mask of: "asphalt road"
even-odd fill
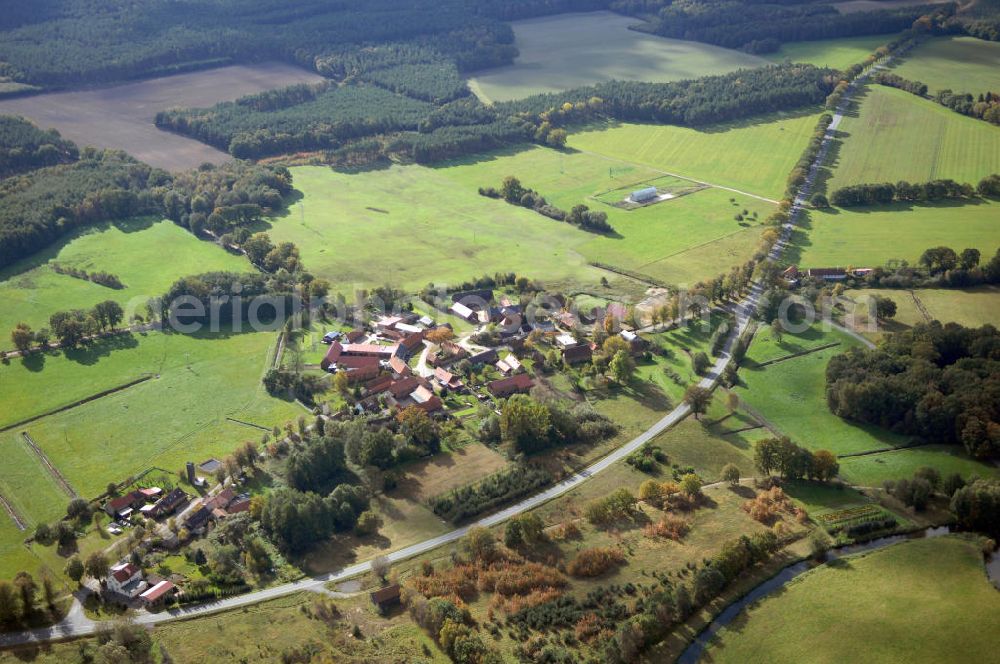
[[[591,477],[607,469],[686,417],[691,412],[687,404],[681,404],[641,434],[590,466],[546,490],[475,522],[441,535],[384,555],[392,562],[399,562],[461,539],[474,526],[491,527],[579,487]],[[175,620],[197,617],[250,605],[302,591],[319,591],[329,582],[338,582],[368,572],[370,568],[370,560],[343,568],[338,571],[212,602],[154,614],[142,614],[134,619],[137,624],[154,625]],[[91,635],[100,623],[87,618],[76,601],[70,614],[60,623],[52,627],[0,635],[0,647],[4,647]],[[874,67],[859,76],[849,88],[826,133],[817,159],[810,168],[807,178],[794,201],[789,220],[769,257],[779,259],[786,246],[797,218],[810,195],[817,172],[825,157],[831,140],[843,116],[843,111],[858,83],[869,75]],[[763,290],[760,284],[754,284],[746,298],[736,306],[737,327],[727,341],[708,375],[699,382],[702,387],[713,388],[731,358],[731,349],[749,323]]]

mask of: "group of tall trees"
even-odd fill
[[[6,266],[85,226],[147,214],[163,215],[196,234],[207,232],[218,238],[243,230],[248,237],[245,227],[265,213],[281,208],[284,197],[292,191],[291,176],[287,169],[234,161],[218,167],[207,165],[195,170],[174,175],[139,162],[119,151],[85,148],[76,162],[46,167],[0,181],[0,267]]]
[[[776,51],[785,42],[816,40],[853,36],[895,33],[908,28],[925,13],[937,12],[950,15],[953,7],[917,6],[853,13],[841,13],[832,5],[819,3],[773,2],[734,2],[730,0],[678,0],[661,9],[649,31],[662,36],[711,43],[722,47],[742,49],[752,53],[764,53]]]
[[[46,166],[51,166],[61,163],[75,161],[78,156],[78,149],[73,142],[61,137],[55,129],[43,130],[22,117],[0,115],[0,179],[13,174]]]
[[[801,479],[805,478],[823,481],[833,480],[839,472],[839,462],[834,454],[826,450],[810,451],[797,445],[787,437],[761,439],[754,444],[754,456],[755,464],[762,473],[769,474],[775,472],[787,479]]]
[[[568,212],[548,203],[546,199],[534,190],[523,186],[517,177],[511,176],[506,176],[503,181],[499,190],[493,187],[482,187],[478,189],[481,195],[493,198],[502,198],[509,203],[531,209],[549,218],[566,222],[586,230],[597,232],[609,233],[614,231],[607,221],[607,214],[601,211],[590,210],[586,205],[580,204],[575,206]]]
[[[832,412],[842,417],[883,427],[935,441],[962,444],[970,454],[978,458],[991,458],[1000,454],[1000,333],[990,324],[974,330],[952,323],[945,325],[933,321],[891,336],[875,350],[853,349],[831,359],[826,373],[827,401]]]
[[[878,205],[885,205],[896,202],[930,202],[971,198],[978,194],[987,195],[993,179],[984,179],[979,188],[967,183],[959,183],[950,179],[939,179],[921,183],[911,183],[904,181],[896,183],[859,184],[846,186],[833,191],[830,196],[830,203],[840,207],[852,207]]]

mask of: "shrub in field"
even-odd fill
[[[644,530],[644,534],[648,537],[653,538],[665,538],[680,541],[686,535],[690,528],[688,521],[682,518],[671,515],[666,515],[657,523],[648,525]]]
[[[555,568],[532,562],[528,562],[520,564],[504,563],[492,566],[488,569],[483,570],[479,573],[477,586],[480,591],[491,591],[505,596],[520,595],[525,595],[537,590],[548,588],[560,588],[565,586],[567,582],[566,578]]]
[[[759,492],[755,498],[744,503],[743,508],[752,518],[762,523],[768,523],[775,519],[783,512],[792,512],[795,508],[780,487],[772,487],[771,489]]]
[[[637,498],[627,489],[621,488],[604,498],[593,501],[587,506],[585,513],[588,520],[595,524],[605,524],[618,519],[631,517],[635,513]]]
[[[570,575],[578,577],[595,577],[600,575],[615,566],[624,563],[625,559],[624,553],[620,549],[612,547],[596,547],[580,551],[574,559],[567,566],[567,571]]]

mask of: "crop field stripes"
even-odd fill
[[[18,513],[8,499],[0,492],[0,502],[18,529],[22,531],[26,530],[27,526],[26,522],[23,519]]]
[[[26,444],[32,449],[46,469],[62,490],[71,498],[77,498],[79,495],[36,443],[27,432],[22,432],[21,435]]]
[[[58,414],[104,397],[121,391],[149,380],[154,377],[152,374],[146,374],[128,382],[86,397],[65,405],[2,427],[0,427],[0,433],[6,432],[47,417]]]

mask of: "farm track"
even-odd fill
[[[79,494],[76,492],[65,478],[27,432],[22,432],[22,438],[35,453],[45,468],[64,492],[71,498],[78,498]]]
[[[0,502],[18,529],[22,531],[26,530],[27,525],[23,518],[19,515],[13,506],[5,496],[0,492]]]
[[[802,351],[783,356],[757,364],[756,367],[761,368],[769,366],[789,360],[794,359],[834,347],[839,346],[841,342],[832,342],[812,348],[806,349]]]

